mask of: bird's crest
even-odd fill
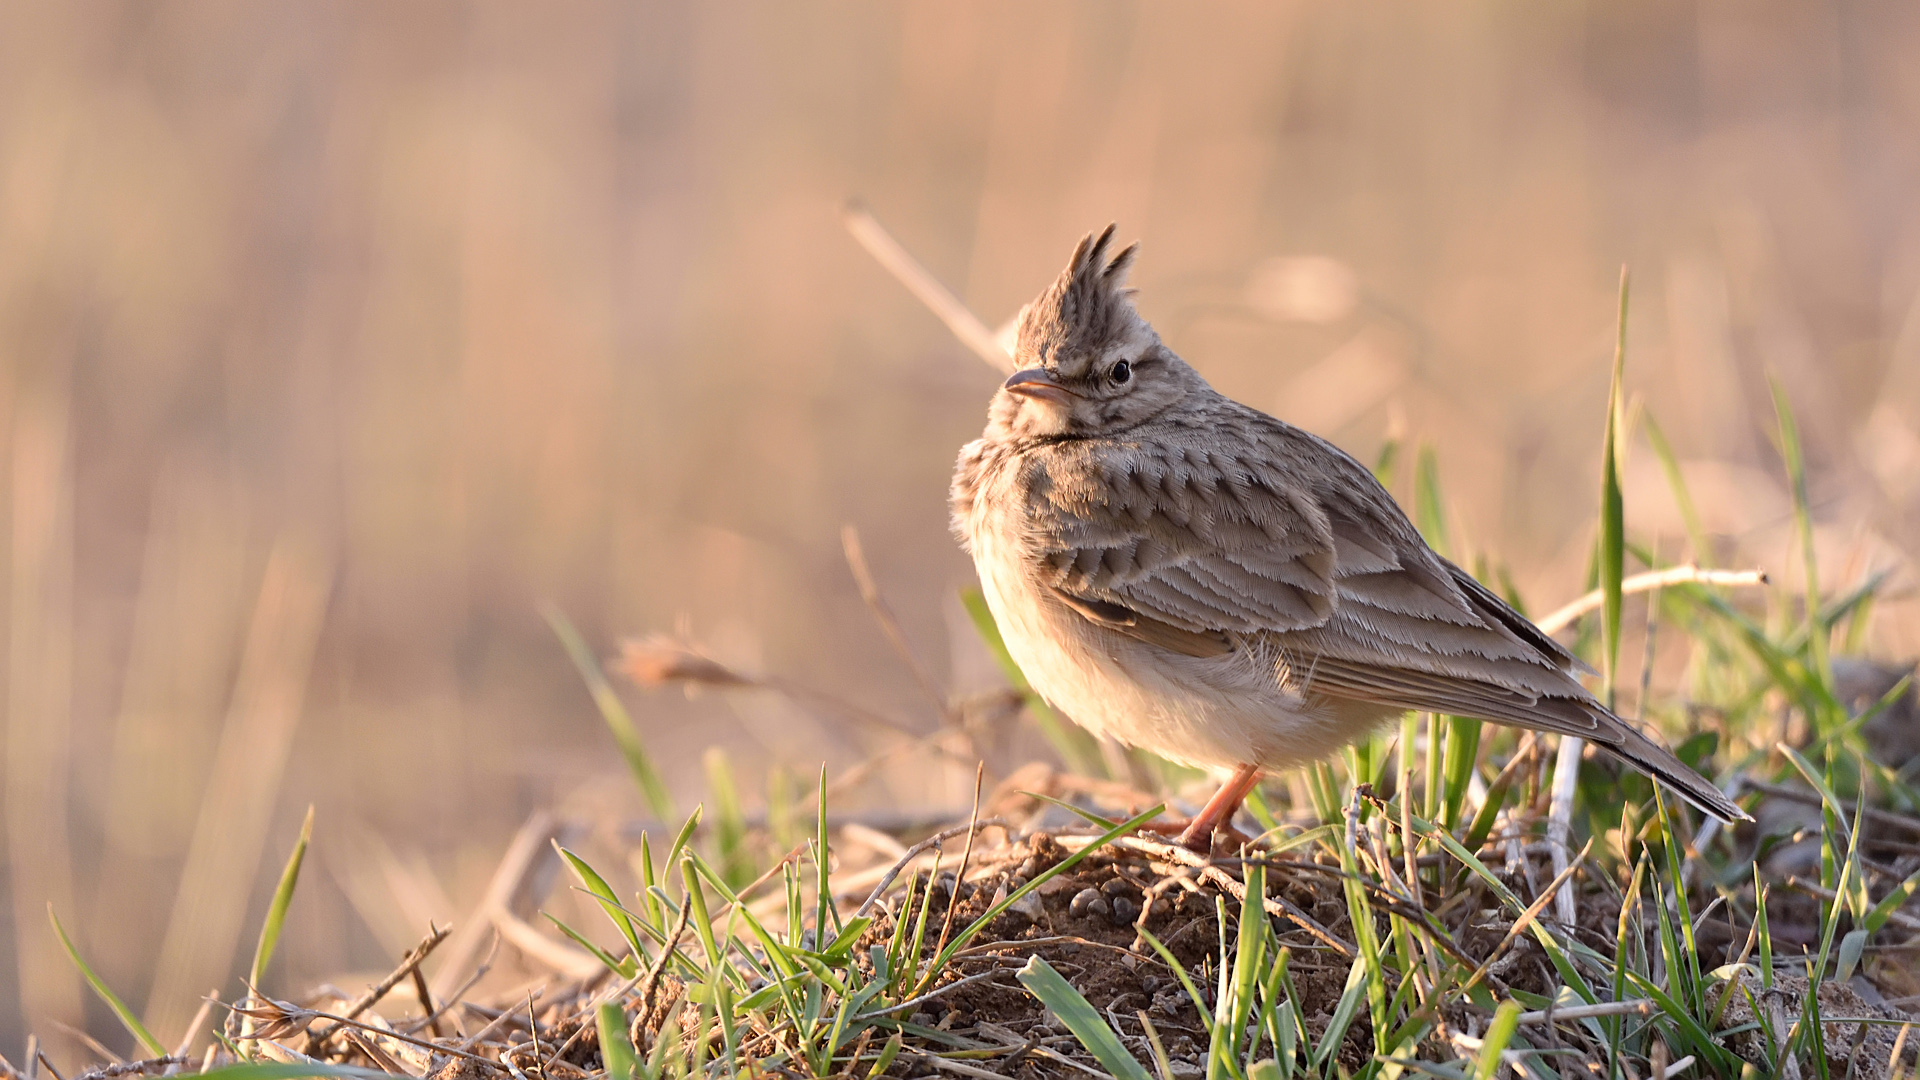
[[[1135,243],[1108,257],[1116,226],[1111,224],[1097,236],[1090,233],[1081,239],[1065,269],[1049,288],[1023,310],[1019,324],[1018,347],[1020,365],[1056,367],[1083,354],[1097,354],[1103,347],[1135,331],[1142,323],[1132,303],[1133,290],[1124,284],[1139,247]]]

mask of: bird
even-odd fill
[[[991,399],[984,433],[960,451],[950,490],[951,520],[1009,652],[1040,697],[1094,734],[1228,777],[1207,804],[1179,830],[1178,843],[1205,854],[1264,774],[1323,759],[1408,711],[1430,711],[1585,739],[1668,785],[1709,815],[1731,822],[1748,816],[1714,785],[1599,701],[1579,679],[1593,670],[1468,573],[1434,551],[1371,471],[1329,441],[1221,394],[1167,345],[1137,309],[1126,279],[1140,248],[1114,250],[1112,225],[1081,239],[1064,271],[1016,316],[1015,368]]]

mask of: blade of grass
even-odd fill
[[[310,804],[297,841],[284,868],[263,924],[250,969],[248,986],[258,987],[277,945],[311,839],[315,809]]]
[[[1153,1080],[1122,1043],[1117,1034],[1080,992],[1036,953],[1016,975],[1021,984],[1061,1020],[1095,1059],[1119,1080]]]
[[[1780,450],[1788,476],[1797,536],[1804,562],[1807,628],[1810,657],[1822,685],[1831,688],[1832,674],[1826,633],[1821,633],[1816,621],[1820,595],[1817,560],[1803,453],[1795,417],[1784,390],[1777,379],[1769,377],[1769,385],[1776,412]]]
[[[1624,501],[1620,482],[1622,407],[1622,394],[1628,314],[1629,276],[1624,266],[1620,274],[1616,343],[1607,404],[1607,415],[1603,442],[1598,566],[1603,597],[1603,698],[1612,709],[1618,671],[1618,658],[1621,630],[1625,547],[1624,526]]]
[[[631,956],[623,960],[617,959],[561,920],[550,913],[544,911],[539,913],[566,937],[592,955],[611,971],[623,978],[631,978],[637,973],[637,963]]]
[[[636,725],[606,677],[595,655],[570,621],[558,608],[549,604],[543,606],[543,614],[578,670],[649,808],[661,821],[670,821],[678,817],[670,793],[658,775]]]
[[[1440,487],[1436,451],[1432,445],[1423,443],[1418,451],[1414,482],[1415,523],[1430,547],[1444,557],[1452,557],[1451,545]]]
[[[1641,414],[1645,434],[1666,479],[1688,536],[1694,562],[1701,567],[1711,567],[1713,558],[1711,544],[1675,454],[1650,410]]]
[[[1480,1055],[1475,1067],[1474,1080],[1495,1080],[1500,1071],[1503,1053],[1517,1031],[1519,1014],[1524,1010],[1519,1002],[1508,999],[1499,1006],[1483,1040]]]
[[[933,961],[933,970],[944,971],[959,951],[991,924],[998,915],[1046,882],[1062,874],[1120,836],[1130,834],[1165,810],[1164,804],[1159,804],[1138,815],[1109,829],[1080,850],[1072,853],[1052,868],[1036,876],[1024,886],[1010,893],[1006,898],[995,904],[958,934],[939,953]]]
[[[635,1049],[628,1037],[625,1018],[618,1006],[612,1002],[603,1002],[597,1007],[596,1018],[598,1039],[607,1080],[638,1080],[640,1066]]]
[[[716,832],[715,843],[723,876],[729,885],[736,889],[744,887],[756,875],[746,848],[746,826],[730,762],[724,749],[718,746],[710,746],[703,756],[709,795],[714,805]]]
[[[634,967],[645,954],[640,941],[640,936],[632,915],[619,901],[611,887],[597,871],[583,859],[554,840],[552,845],[598,903],[628,944],[633,956],[625,965],[616,963],[611,965],[625,977],[631,977],[634,970],[620,970]]]
[[[1391,489],[1393,485],[1393,475],[1399,460],[1401,440],[1390,435],[1381,446],[1371,470],[1377,482],[1384,487]]]
[[[166,1057],[167,1050],[152,1034],[129,1007],[106,985],[84,960],[62,926],[51,903],[48,903],[48,916],[57,937],[72,962],[95,993],[109,1008],[150,1058]]]

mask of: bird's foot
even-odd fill
[[[1202,856],[1217,854],[1235,854],[1252,846],[1254,839],[1228,823],[1211,827],[1202,817],[1189,820],[1153,820],[1140,826],[1139,831],[1166,837],[1172,842]]]

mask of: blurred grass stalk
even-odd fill
[[[1607,400],[1601,464],[1601,498],[1596,556],[1602,599],[1602,701],[1610,710],[1615,704],[1625,550],[1624,527],[1624,500],[1620,485],[1623,425],[1622,393],[1628,316],[1629,276],[1625,266],[1620,271],[1615,348]],[[1565,873],[1570,852],[1572,815],[1585,739],[1564,735],[1559,738],[1549,810],[1549,837],[1555,874]],[[1555,898],[1556,914],[1563,924],[1572,925],[1578,916],[1572,884],[1568,880]]]
[[[74,890],[68,806],[72,762],[71,719],[73,624],[73,494],[68,402],[64,387],[28,391],[18,397],[12,435],[12,515],[5,782],[7,854],[21,1011],[29,1026],[44,1030],[83,1023],[80,985],[61,945],[42,918],[48,904],[72,911]]]
[[[144,1014],[147,1024],[165,1037],[186,1022],[204,988],[224,983],[235,957],[251,892],[245,885],[257,877],[307,687],[308,675],[331,589],[332,567],[323,555],[301,539],[283,535],[268,558],[231,701],[161,947],[155,977]]]

